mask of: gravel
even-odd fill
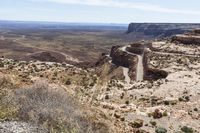
[[[7,121],[9,122],[0,122],[0,133],[47,133],[47,131],[45,131],[45,130],[38,127],[39,126],[34,126],[28,123],[22,122],[13,121],[11,122]]]

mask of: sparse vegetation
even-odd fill
[[[193,133],[193,129],[189,127],[185,126],[184,125],[181,129],[182,132],[187,133]]]
[[[159,128],[156,128],[155,132],[158,133],[167,133],[167,129],[166,129],[162,127],[157,127]]]
[[[46,129],[49,133],[76,133],[105,132],[109,132],[107,125],[102,122],[100,123],[96,121],[95,116],[90,115],[86,111],[90,109],[84,110],[81,105],[76,102],[77,101],[68,95],[62,88],[58,87],[53,87],[49,86],[47,82],[37,82],[32,86],[14,90],[8,93],[1,91],[0,120],[10,119],[14,119],[22,121],[30,122],[34,124],[39,125]],[[0,82],[1,84],[0,89],[4,88],[4,84],[8,87],[9,82],[4,78],[1,78]]]
[[[121,66],[114,64],[112,54],[107,55],[112,45],[123,45],[122,37],[106,42],[111,36],[103,36],[106,32],[91,32],[86,31],[79,34],[79,30],[71,32],[70,36],[66,30],[61,34],[59,30],[48,36],[49,30],[47,29],[45,33],[40,33],[36,30],[33,35],[31,30],[30,35],[22,39],[18,37],[10,37],[0,41],[0,45],[2,54],[11,59],[14,55],[16,59],[32,60],[30,62],[26,61],[20,61],[4,58],[0,58],[0,133],[2,128],[8,125],[6,128],[19,126],[25,123],[25,127],[41,128],[50,133],[104,133],[108,132],[121,133],[145,133],[152,132],[161,133],[174,132],[176,131],[186,133],[197,132],[199,129],[199,105],[197,101],[199,100],[199,94],[198,90],[200,75],[198,70],[200,63],[200,59],[197,55],[200,48],[199,46],[191,46],[179,44],[174,45],[168,37],[168,41],[160,40],[150,42],[142,41],[147,49],[150,44],[149,50],[144,51],[144,81],[137,82],[133,80],[128,85],[124,81],[124,73]],[[167,72],[167,78],[155,81],[150,78],[155,76],[160,77],[158,70],[163,70]],[[103,60],[95,64],[89,64],[96,59],[101,51],[105,52]],[[137,60],[129,69],[129,76],[134,79]],[[75,63],[70,61],[65,62],[65,60],[71,60],[71,56],[87,62]],[[44,60],[44,62],[33,61],[30,57],[34,55],[37,60]],[[33,82],[46,79],[46,82]],[[124,61],[129,56],[124,54]],[[138,42],[130,45],[141,45]],[[65,57],[60,54],[70,54]],[[148,71],[148,69],[157,70],[155,71]],[[6,46],[9,50],[3,50]],[[108,35],[113,34],[108,31]],[[146,78],[145,74],[150,75]],[[45,62],[47,61],[56,61],[54,62]],[[91,40],[88,43],[87,39]],[[11,34],[9,32],[4,34]],[[14,35],[18,33],[11,33]]]
[[[0,60],[0,67],[4,67],[4,65]]]
[[[150,123],[152,126],[156,126],[158,124],[154,121],[150,121]]]
[[[140,119],[138,119],[133,122],[132,122],[128,124],[134,128],[139,128],[143,126],[143,123],[144,121]]]
[[[156,109],[152,114],[153,118],[156,119],[162,118],[163,114],[161,113],[159,109]]]
[[[14,85],[12,82],[12,79],[10,77],[2,75],[0,75],[0,120],[11,119],[16,117],[17,109],[18,108],[16,108],[11,105],[10,100],[9,94],[13,91],[15,86]]]
[[[69,79],[68,78],[65,84],[67,85],[71,85],[71,80]]]

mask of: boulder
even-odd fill
[[[144,78],[146,80],[154,80],[163,79],[167,77],[168,75],[168,73],[166,71],[162,70],[154,69],[150,68],[146,68]]]
[[[129,123],[130,126],[134,128],[139,128],[143,126],[143,120],[139,119],[137,119],[133,122]]]

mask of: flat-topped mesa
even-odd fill
[[[200,27],[200,24],[191,24],[175,23],[130,23],[128,27],[127,33],[141,33],[148,36],[159,37],[167,37],[178,34],[183,34],[183,33]]]
[[[185,44],[189,44],[200,45],[200,29],[196,29],[191,32],[186,34],[182,34],[173,36],[171,40],[172,40],[172,42]]]

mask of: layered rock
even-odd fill
[[[165,78],[169,75],[168,74],[166,71],[153,68],[152,69],[149,65],[148,58],[148,52],[150,51],[145,50],[144,53],[143,66],[144,64],[144,80],[156,80]],[[150,46],[150,50],[152,47],[153,46]]]
[[[143,34],[152,36],[157,37],[165,37],[174,35],[179,34],[181,34],[187,31],[191,30],[195,28],[199,28],[200,26],[200,24],[186,24],[170,23],[131,23],[129,25],[127,33],[143,33]]]
[[[112,47],[110,56],[112,59],[112,63],[115,63],[113,64],[119,65],[125,67],[129,67],[137,64],[137,56],[135,55],[130,54],[125,51],[121,50],[119,46],[115,46],[113,47]]]
[[[122,46],[113,46],[111,50],[110,56],[102,55],[102,56],[96,64],[96,66],[101,65],[101,66],[104,65],[105,67],[106,62],[110,62],[113,64],[111,65],[119,66],[115,68],[119,69],[118,67],[122,67],[125,78],[125,79],[130,78],[131,80],[135,80],[139,81],[144,80],[156,80],[167,77],[168,73],[162,70],[154,69],[149,67],[148,64],[147,60],[148,60],[148,51],[145,49],[151,49],[151,43],[144,42],[140,42],[138,43],[134,43],[130,45],[121,47]],[[110,71],[114,72],[113,71],[113,67],[110,66]],[[128,71],[128,74],[126,74],[126,71]],[[112,71],[111,69],[112,67]]]
[[[175,42],[185,44],[191,44],[200,45],[200,30],[199,29],[195,29],[197,30],[193,30],[192,32],[186,34],[176,35],[172,37],[172,42]]]
[[[121,47],[117,46],[113,46],[111,50],[111,52],[110,56],[112,59],[112,63],[116,65],[124,67],[129,68],[129,75],[131,79],[135,80],[136,78],[136,71],[137,67],[138,59],[136,55],[129,54],[125,51],[122,50]]]
[[[200,29],[196,29],[194,30],[193,31],[194,34],[199,34],[200,36]]]

